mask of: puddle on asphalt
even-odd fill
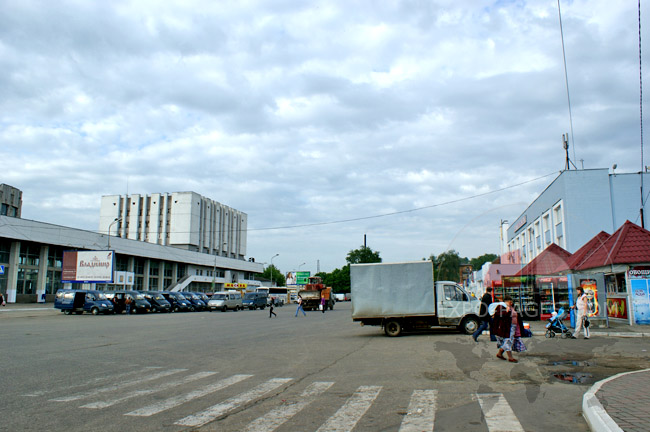
[[[558,361],[550,363],[549,366],[575,366],[584,367],[595,366],[597,362],[589,361],[580,361],[565,360],[561,361]]]
[[[565,383],[576,384],[589,384],[594,382],[594,378],[592,374],[584,373],[556,373],[552,375],[557,379]]]

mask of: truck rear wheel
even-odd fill
[[[396,337],[402,334],[402,326],[400,322],[396,320],[390,320],[385,323],[384,328],[385,334],[390,337]]]
[[[479,325],[478,318],[474,317],[465,317],[461,322],[459,329],[462,332],[469,335],[473,334],[478,328]]]

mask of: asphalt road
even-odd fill
[[[306,317],[294,317],[295,306],[276,308],[278,318],[268,319],[268,310],[139,315],[135,316],[67,316],[50,310],[24,314],[0,314],[0,431],[213,431],[274,430],[283,431],[404,431],[428,430],[435,415],[435,431],[492,431],[495,414],[504,426],[507,414],[513,415],[515,427],[526,431],[589,430],[581,415],[581,397],[593,382],[616,373],[650,367],[648,339],[618,339],[593,336],[590,340],[526,339],[530,351],[519,356],[522,362],[514,364],[495,359],[496,346],[485,336],[477,345],[470,337],[446,330],[388,338],[376,327],[361,327],[350,320],[351,303],[337,303],[333,312],[308,312]],[[555,377],[564,373],[587,374],[584,383],[573,384]]]

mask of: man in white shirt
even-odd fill
[[[578,294],[575,305],[570,308],[573,309],[577,309],[577,314],[575,331],[571,337],[572,339],[576,339],[576,335],[579,334],[581,327],[584,332],[584,338],[589,340],[589,328],[586,326],[584,326],[584,321],[587,316],[589,312],[589,307],[588,298],[584,291],[583,287],[577,287]]]

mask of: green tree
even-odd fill
[[[460,270],[461,258],[456,250],[450,250],[440,254],[436,257],[430,256],[434,263],[434,274],[435,280],[445,280],[459,282],[460,280]]]
[[[484,254],[476,258],[471,259],[470,262],[472,269],[476,271],[481,269],[482,265],[488,262],[492,262],[498,258],[498,256],[494,254],[490,253],[486,254]]]
[[[347,264],[373,263],[378,263],[383,262],[379,254],[379,251],[374,251],[370,248],[366,246],[362,246],[358,249],[356,249],[349,252],[346,258]]]
[[[287,283],[285,277],[281,271],[276,268],[275,265],[271,265],[266,267],[262,273],[262,277],[271,281],[272,279],[273,284],[277,286],[283,286]]]

